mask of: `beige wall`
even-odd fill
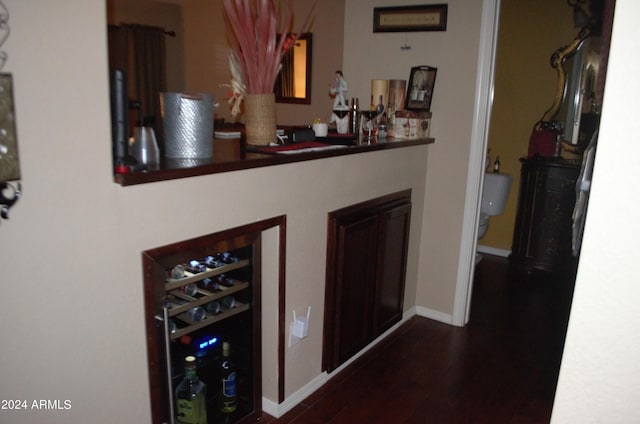
[[[410,67],[420,65],[430,65],[438,68],[432,104],[433,119],[431,135],[436,138],[436,143],[430,149],[426,186],[419,281],[416,304],[450,317],[453,312],[455,286],[462,233],[462,225],[470,145],[483,141],[471,139],[482,2],[454,0],[448,2],[448,24],[446,32],[372,33],[372,8],[389,4],[372,0],[349,0],[346,4],[344,74],[349,84],[349,95],[369,100],[371,79],[409,79]],[[400,48],[406,41],[412,48],[407,51]],[[420,4],[420,1],[407,1],[406,4]]]
[[[0,224],[1,313],[0,332],[5,340],[0,355],[0,391],[3,399],[70,399],[72,410],[41,413],[36,411],[0,412],[2,423],[149,422],[149,401],[143,314],[141,250],[282,214],[288,215],[286,315],[312,307],[310,338],[286,351],[286,396],[320,375],[326,241],[326,212],[402,189],[413,188],[415,201],[407,282],[407,307],[412,306],[417,282],[421,222],[428,146],[424,146],[184,179],[123,188],[112,181],[104,0],[76,0],[54,5],[46,1],[21,2],[13,0],[5,2],[11,13],[12,34],[5,47],[10,59],[5,70],[14,74],[19,141],[24,195],[11,212],[11,219]],[[266,363],[264,396],[277,402],[276,356],[277,320],[272,257],[266,275],[263,331]],[[268,244],[277,243],[270,231]]]
[[[416,291],[419,304],[447,313],[450,309],[455,263],[459,254],[460,222],[469,139],[469,118],[475,75],[468,69],[476,65],[479,1],[451,0],[448,32],[407,36],[414,49],[396,68],[372,54],[362,66],[345,54],[345,76],[361,72],[364,79],[406,75],[410,64],[433,64],[441,68],[434,98],[434,133],[438,143],[432,146],[187,179],[125,188],[112,183],[104,2],[100,0],[69,0],[65,2],[4,0],[11,14],[11,37],[1,48],[10,55],[4,70],[13,74],[24,195],[11,211],[11,220],[0,222],[0,330],[0,398],[5,399],[71,399],[71,411],[0,411],[2,423],[39,423],[150,422],[142,307],[140,250],[285,212],[290,213],[287,312],[313,305],[310,341],[287,351],[287,393],[291,393],[319,372],[320,294],[323,279],[325,223],[321,209],[330,209],[414,184],[416,205],[408,293]],[[637,306],[640,295],[634,263],[638,256],[638,184],[620,184],[635,181],[640,145],[629,142],[629,134],[639,133],[638,106],[627,99],[640,97],[637,75],[640,59],[628,53],[640,39],[639,28],[633,19],[640,11],[634,0],[617,0],[622,19],[616,23],[594,185],[554,417],[554,422],[640,421],[632,397],[638,384]],[[374,2],[347,1],[348,46],[372,48],[383,43],[393,60],[403,57],[395,49],[405,41],[401,34],[371,35],[367,13]],[[221,196],[198,197],[218,185],[239,187]],[[235,206],[230,213],[219,213],[226,201]],[[304,190],[289,180],[300,175]],[[273,379],[267,379],[266,393],[273,393]],[[365,29],[354,34],[353,23],[363,24]],[[325,204],[319,190],[332,192]],[[366,92],[366,83],[359,88],[354,79],[354,91]]]
[[[480,241],[481,245],[510,251],[511,247],[516,213],[520,176],[519,158],[526,157],[529,139],[533,126],[553,103],[557,81],[557,72],[550,65],[550,56],[560,47],[568,44],[579,31],[573,27],[572,9],[563,2],[552,0],[525,2],[514,0],[502,0],[496,64],[494,99],[490,126],[489,143],[491,162],[499,155],[501,160],[501,172],[514,175],[505,214],[491,217],[489,229],[485,237]]]

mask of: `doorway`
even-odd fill
[[[498,46],[498,32],[501,26],[505,25],[501,16],[501,4],[511,0],[487,0],[483,4],[482,27],[480,45],[479,70],[473,139],[479,141],[472,144],[468,173],[465,215],[465,236],[459,262],[453,316],[453,325],[464,326],[469,320],[475,263],[474,259],[477,246],[477,226],[484,168],[493,108],[494,80],[500,73],[496,68],[496,50]],[[601,63],[602,70],[599,80],[604,90],[608,52],[610,40],[615,0],[604,0],[601,39],[603,53]],[[544,112],[544,107],[531,121],[531,128]],[[512,196],[514,191],[517,199],[518,184],[512,186]],[[549,57],[555,50],[543,51],[545,57]],[[579,30],[570,28],[574,36]],[[549,68],[549,74],[554,75],[553,69]],[[554,99],[548,98],[549,105]],[[526,143],[522,148],[526,153]],[[561,42],[553,48],[560,47]],[[529,139],[527,134],[524,143]],[[562,3],[562,7],[570,7]]]

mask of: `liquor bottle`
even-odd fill
[[[207,424],[206,407],[206,385],[197,377],[196,368],[196,358],[193,356],[186,356],[184,365],[185,373],[184,378],[175,389],[177,423],[184,424]]]
[[[384,111],[385,110],[383,102],[383,96],[381,95],[379,95],[379,99],[378,103],[376,107],[376,111],[378,114],[382,114]]]
[[[359,129],[359,102],[358,98],[352,98],[351,105],[351,130],[352,134],[357,135],[358,135]]]
[[[220,385],[219,390],[218,407],[221,412],[227,414],[233,413],[237,408],[236,377],[236,369],[230,358],[230,346],[229,342],[223,342],[222,349],[222,358],[219,367]]]

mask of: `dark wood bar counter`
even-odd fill
[[[123,186],[135,185],[233,171],[291,163],[367,152],[429,144],[435,143],[434,138],[409,139],[396,139],[388,136],[385,141],[350,145],[342,148],[333,148],[333,146],[323,149],[285,154],[269,153],[258,153],[244,147],[240,139],[214,139],[213,159],[194,161],[190,163],[182,163],[178,160],[173,163],[166,161],[159,169],[113,175],[115,182]]]

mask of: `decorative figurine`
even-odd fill
[[[346,81],[344,79],[343,74],[341,70],[337,70],[335,73],[335,85],[333,86],[330,85],[330,94],[333,99],[334,97],[333,110],[341,110],[350,109],[347,101],[345,98],[345,94],[348,90],[348,86]]]
[[[336,129],[339,134],[344,134],[348,132],[349,128],[349,113],[350,109],[348,101],[345,97],[348,85],[344,78],[341,70],[337,70],[335,73],[335,86],[329,86],[330,96],[334,99],[333,110],[329,123],[336,123]]]

